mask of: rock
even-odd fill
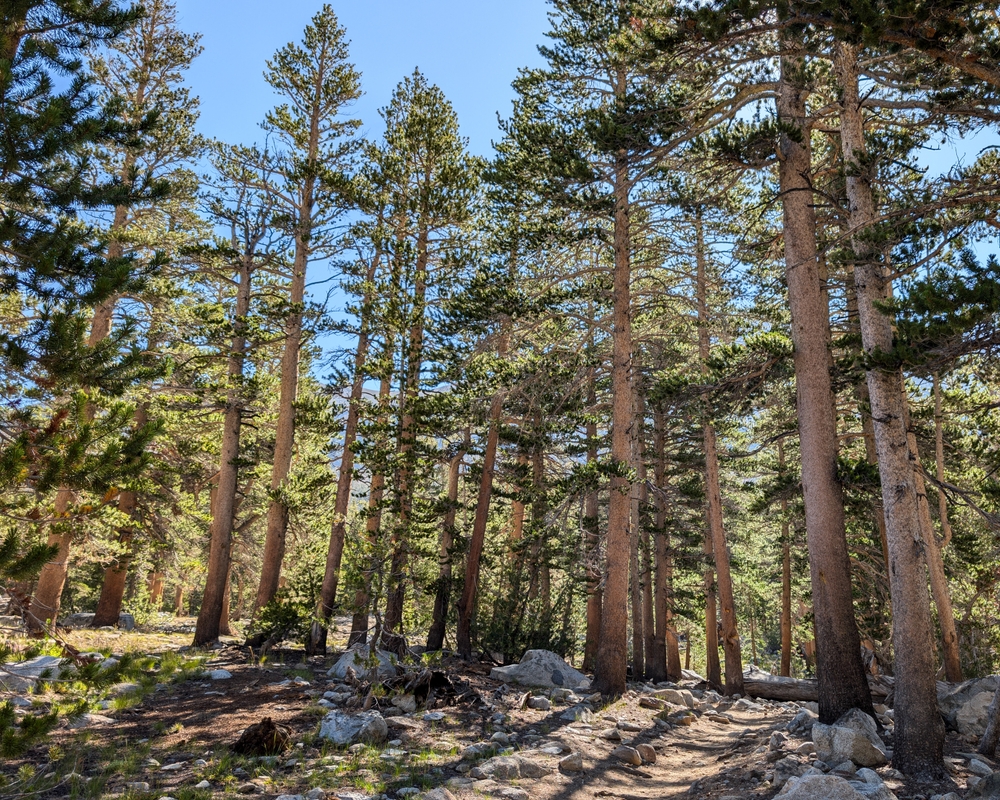
[[[386,721],[378,711],[353,713],[338,711],[331,711],[322,720],[319,736],[337,745],[348,745],[360,742],[375,744],[385,741],[388,737],[388,727]]]
[[[196,784],[195,784],[193,788],[198,789],[211,789],[211,783],[207,780],[203,780]]]
[[[549,699],[545,697],[532,697],[528,699],[527,704],[528,708],[535,710],[548,711],[551,709],[551,703]]]
[[[593,722],[594,716],[590,707],[583,705],[574,705],[562,712],[559,716],[560,720],[590,724]]]
[[[859,792],[845,779],[831,775],[811,775],[800,777],[793,777],[789,779],[782,790],[776,797],[786,800],[864,800],[865,796]]]
[[[803,707],[786,726],[786,730],[793,734],[800,735],[809,732],[818,719],[818,715],[810,710]]]
[[[62,658],[54,656],[40,656],[20,662],[3,664],[3,672],[0,672],[0,690],[16,692],[26,692],[34,689],[36,682],[42,678],[43,673],[49,678],[58,678],[61,670]],[[68,672],[76,670],[70,665],[64,669]]]
[[[84,628],[91,627],[95,616],[95,613],[77,613],[59,620],[59,624],[65,627],[74,628]],[[118,627],[124,630],[129,631],[133,630],[136,625],[134,615],[120,612],[118,622]]]
[[[667,705],[666,701],[657,697],[641,696],[638,703],[640,707],[656,710],[663,710]]]
[[[577,752],[569,755],[561,759],[558,763],[558,768],[565,772],[578,772],[584,769],[583,757],[581,753]]]
[[[435,722],[443,720],[446,715],[442,712],[428,712],[423,715],[422,719],[426,722]]]
[[[150,784],[147,782],[130,782],[125,784],[125,789],[134,792],[150,792]]]
[[[828,763],[839,763],[848,759],[859,766],[872,767],[882,766],[889,763],[885,747],[878,735],[876,724],[871,717],[857,709],[851,709],[831,726],[815,723],[812,729],[812,736],[819,759]]]
[[[438,787],[427,792],[422,796],[423,800],[456,800],[455,795],[447,789],[443,787]]]
[[[987,777],[993,773],[993,769],[979,759],[972,759],[968,766],[969,771],[978,776],[983,777]]]
[[[394,707],[398,708],[404,713],[415,713],[417,706],[416,697],[412,694],[404,694],[392,698],[391,702]]]
[[[217,669],[209,672],[208,675],[212,680],[226,680],[232,678],[232,673],[227,670],[223,669]]]
[[[619,746],[612,751],[611,756],[621,761],[634,766],[641,766],[643,761],[637,749],[629,746]]]
[[[505,787],[494,794],[499,797],[503,798],[506,800],[529,800],[529,795],[525,790],[515,787]]]
[[[304,795],[305,800],[325,800],[327,793],[325,789],[317,787],[306,792]]]
[[[988,776],[981,779],[965,796],[966,800],[1000,800],[1000,772],[995,772]],[[971,785],[971,777],[968,784]]]
[[[778,761],[774,764],[772,785],[776,788],[782,788],[790,779],[802,776],[808,767],[791,757],[787,757]]]
[[[262,793],[262,787],[257,784],[252,782],[243,784],[237,788],[237,793],[243,795]]]
[[[290,795],[286,794],[276,796],[275,800],[305,800],[304,796],[301,794]]]
[[[948,792],[947,794],[935,795],[931,796],[931,800],[962,800],[958,794],[954,792]]]
[[[954,725],[962,735],[979,738],[984,734],[988,721],[988,710],[992,702],[994,694],[987,692],[980,692],[970,697],[967,702],[960,707],[954,716]]]
[[[533,687],[583,689],[589,688],[590,680],[582,673],[567,664],[563,659],[553,652],[544,650],[529,650],[524,655],[519,664],[495,668],[490,673],[491,679]]]
[[[690,691],[673,689],[661,689],[654,692],[654,696],[671,704],[686,707],[690,709],[694,709],[696,704],[693,696]]]
[[[359,678],[371,673],[374,667],[378,678],[385,679],[396,677],[398,672],[396,655],[386,651],[376,650],[375,655],[378,665],[369,665],[368,660],[371,655],[369,645],[357,645],[345,652],[331,669],[327,672],[327,676],[341,680],[345,680],[348,675],[348,669],[352,669]]]
[[[90,713],[86,713],[74,718],[70,719],[66,726],[70,729],[75,730],[96,726],[100,726],[114,724],[115,720],[106,716]]]
[[[780,751],[787,740],[787,737],[779,731],[773,731],[769,739],[768,748],[771,751]]]
[[[976,696],[985,693],[992,696],[1000,686],[1000,675],[994,675],[967,681],[957,685],[938,683],[938,701],[939,709],[949,729],[962,732],[959,727],[957,719],[958,712]],[[972,715],[966,713],[966,720]],[[982,697],[979,702],[982,703]]]
[[[795,748],[794,753],[802,755],[808,755],[816,752],[816,746],[814,742],[806,741]]]
[[[650,764],[655,764],[657,759],[656,751],[652,746],[646,743],[641,743],[634,746],[641,758],[643,763]]]
[[[598,733],[598,737],[610,741],[621,741],[622,737],[620,731],[616,728],[610,728],[602,730]]]
[[[113,685],[109,690],[110,696],[117,697],[137,693],[142,691],[142,686],[135,683],[124,682]]]
[[[518,778],[540,778],[549,775],[553,770],[521,756],[499,756],[486,761],[469,772],[470,777],[477,779],[510,780]]]

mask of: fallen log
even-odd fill
[[[818,682],[814,679],[797,679],[775,676],[764,676],[758,672],[752,677],[744,677],[744,688],[746,696],[778,701],[819,702]],[[881,703],[889,696],[893,687],[893,678],[884,676],[868,679],[873,701]]]

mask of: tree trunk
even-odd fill
[[[29,631],[37,635],[44,631],[47,624],[54,626],[58,616],[62,593],[68,572],[68,562],[71,543],[74,531],[71,524],[67,520],[69,507],[73,497],[72,491],[64,487],[58,490],[54,503],[54,518],[51,524],[47,542],[48,547],[58,547],[55,558],[43,567],[34,590],[26,616],[26,624]]]
[[[468,445],[469,432],[463,447],[449,462],[447,489],[447,507],[439,538],[439,574],[431,625],[426,646],[428,651],[437,651],[443,648],[453,578],[452,555],[456,525],[461,469]]]
[[[934,410],[935,432],[935,449],[936,477],[939,484],[945,481],[942,393],[939,374],[935,373],[933,377]],[[947,498],[943,490],[939,488],[938,494],[939,517],[941,525],[943,538],[941,544],[942,551],[951,541],[953,534],[949,520]]]
[[[155,569],[150,573],[148,581],[149,598],[150,604],[154,611],[161,610],[163,598],[164,577],[162,572]]]
[[[218,640],[230,569],[233,524],[237,503],[241,425],[243,410],[242,383],[247,345],[245,329],[245,321],[250,309],[253,264],[252,255],[245,255],[240,266],[234,322],[234,333],[227,364],[228,385],[218,479],[212,510],[208,570],[204,592],[197,620],[194,641],[196,647]]]
[[[232,632],[230,624],[231,598],[231,583],[232,561],[231,559],[227,573],[223,591],[223,597],[222,608],[220,613],[219,634],[222,635],[231,636]]]
[[[630,533],[630,510],[631,430],[634,410],[633,396],[630,279],[630,203],[626,156],[619,153],[615,168],[614,205],[614,264],[612,284],[613,297],[611,382],[612,386],[611,476],[606,545],[606,578],[603,602],[600,640],[595,665],[594,690],[608,697],[619,697],[626,689],[628,572]],[[624,95],[625,75],[619,73],[617,90]]]
[[[184,608],[184,587],[182,583],[178,583],[175,588],[174,607],[174,612],[175,616],[183,616]]]
[[[780,676],[789,678],[791,670],[792,627],[791,592],[791,547],[790,526],[788,518],[788,499],[782,498],[780,505],[782,518],[781,527],[782,559],[782,608],[780,625],[781,635]],[[783,445],[779,440],[778,447],[779,470],[784,476],[785,468],[785,458]]]
[[[782,57],[777,111],[780,122],[801,131],[801,138],[783,134],[780,139],[779,173],[783,212],[786,277],[791,315],[804,501],[816,630],[820,720],[829,725],[854,706],[874,715],[860,654],[860,641],[855,620],[845,526],[842,488],[837,477],[837,441],[836,420],[829,365],[829,310],[824,301],[816,250],[816,223],[811,176],[810,126],[806,111],[805,60],[800,56]]]
[[[908,775],[943,777],[944,726],[937,708],[934,653],[916,483],[904,419],[906,408],[902,373],[898,368],[869,367],[867,376],[885,513],[890,562],[890,585],[893,607],[896,731],[893,765]],[[875,222],[875,209],[858,86],[857,49],[853,46],[838,42],[835,63],[842,91],[841,137],[846,168],[852,244],[856,261],[854,271],[863,349],[870,358],[893,351],[892,321],[877,306],[886,299],[886,281],[880,252],[866,238]]]
[[[311,175],[304,179],[296,213],[293,270],[289,293],[291,308],[285,322],[285,339],[280,368],[279,400],[270,491],[272,497],[268,510],[266,531],[260,581],[255,602],[255,612],[272,600],[278,588],[286,545],[286,536],[289,519],[289,508],[283,494],[290,471],[294,450],[296,419],[295,405],[297,398],[307,267],[309,258],[316,177]],[[313,131],[309,145],[308,163],[315,163],[317,134]]]
[[[463,592],[458,606],[457,649],[458,655],[467,660],[472,658],[471,627],[475,606],[481,562],[492,492],[492,487],[504,395],[501,391],[494,395],[490,413],[488,433],[483,458],[482,472],[469,550],[466,560]],[[506,352],[506,347],[502,345],[500,350]]]
[[[665,454],[665,422],[663,412],[658,410],[654,415],[654,445],[655,453],[654,480],[656,492],[656,512],[654,529],[656,566],[654,599],[655,611],[653,658],[649,679],[657,682],[667,680],[678,681],[682,678],[678,636],[673,620],[673,566],[669,536],[667,532],[667,508],[665,490],[666,459]]]
[[[997,690],[992,701],[987,713],[988,723],[978,747],[978,752],[986,756],[991,759],[995,758],[998,745],[1000,742],[1000,690]]]
[[[132,550],[136,526],[131,525],[122,529],[119,534],[119,542],[126,550],[105,572],[101,593],[91,627],[117,626],[121,612],[125,593],[127,574],[133,555]],[[138,496],[135,491],[125,490],[120,493],[117,510],[127,515],[137,524],[137,506]],[[140,430],[148,423],[148,403],[142,402],[137,406],[134,417],[134,428]]]
[[[736,623],[735,604],[728,547],[724,529],[716,435],[714,425],[707,419],[703,427],[707,521],[712,543],[722,621],[722,643],[725,655],[725,690],[727,694],[742,694],[743,673],[740,640]],[[707,257],[702,216],[699,208],[696,218],[696,249],[699,352],[703,375],[707,373],[711,348],[710,335],[710,323],[707,300]]]
[[[642,536],[640,486],[645,477],[641,473],[642,456],[641,443],[642,439],[640,410],[641,406],[641,390],[637,386],[641,372],[639,355],[636,351],[633,355],[633,378],[635,407],[633,411],[632,462],[636,469],[636,481],[631,488],[630,509],[631,520],[629,566],[632,631],[632,680],[641,680],[645,674],[645,640],[641,556],[641,540]]]
[[[947,682],[961,683],[963,679],[958,638],[951,599],[940,546],[937,539],[931,517],[925,482],[920,467],[919,451],[916,436],[909,422],[908,406],[905,417],[907,432],[907,440],[910,451],[910,457],[915,465],[914,478],[917,495],[920,525],[933,600],[938,612],[938,622],[941,632],[942,651]],[[908,404],[904,389],[904,404]]]
[[[349,509],[354,469],[354,446],[356,442],[365,382],[365,368],[369,346],[369,321],[372,298],[370,292],[366,292],[362,302],[351,392],[348,402],[348,414],[345,424],[342,454],[338,477],[333,519],[323,579],[321,586],[317,621],[312,624],[307,650],[308,654],[322,654],[326,652],[327,625],[334,608],[346,536],[347,513]],[[379,251],[373,255],[366,277],[366,287],[373,284],[382,255]]]
[[[362,584],[356,592],[353,604],[355,611],[352,618],[352,625],[348,641],[348,647],[367,642],[371,600],[371,586],[374,575],[374,564],[370,563],[368,569],[362,571]],[[374,544],[379,536],[385,487],[385,475],[381,471],[371,475],[369,491],[368,514],[365,525],[365,537],[370,544]],[[390,380],[384,376],[380,381],[379,400],[379,409],[385,409],[391,390]]]
[[[599,642],[602,612],[601,559],[599,515],[599,487],[595,485],[585,493],[583,524],[586,554],[587,601],[586,606],[586,630],[583,669],[590,672],[594,669]],[[589,468],[596,471],[598,454],[597,431],[597,422],[589,416],[586,425],[587,449],[587,462]],[[591,368],[588,381],[587,409],[594,409],[596,405],[595,370]]]

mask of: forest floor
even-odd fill
[[[336,657],[305,658],[300,651],[281,651],[260,662],[234,640],[217,650],[199,651],[184,647],[190,642],[189,621],[179,619],[172,629],[148,634],[74,630],[68,638],[77,648],[121,653],[132,651],[185,661],[169,680],[102,703],[89,724],[76,728],[65,723],[23,757],[0,764],[6,783],[0,790],[4,798],[102,798],[201,800],[244,795],[261,798],[295,795],[361,800],[378,796],[407,797],[440,786],[461,800],[491,796],[508,800],[556,800],[690,798],[709,800],[768,800],[778,792],[771,784],[768,744],[773,732],[783,731],[799,709],[796,703],[723,701],[668,729],[655,723],[656,710],[640,706],[641,692],[632,690],[620,700],[596,709],[590,724],[562,719],[567,706],[554,703],[548,711],[525,708],[515,700],[524,691],[489,679],[490,666],[447,660],[439,665],[461,688],[465,701],[438,708],[428,721],[423,712],[389,718],[388,744],[338,749],[317,737],[320,719],[330,710],[316,702],[334,681],[325,676]],[[969,743],[950,733],[947,748],[953,780],[932,785],[910,783],[888,768],[878,770],[899,800],[916,800],[966,788]],[[516,753],[542,767],[543,777],[500,781],[475,777],[475,766],[495,753],[500,745],[488,743],[497,729],[506,732]],[[267,717],[292,729],[292,748],[277,757],[238,757],[229,749],[245,728]],[[630,767],[611,755],[616,746],[650,744],[656,752],[656,762]],[[794,754],[805,739],[787,735],[781,755],[800,759],[804,768],[815,756]],[[557,763],[570,752],[582,755],[582,770],[566,772]],[[206,671],[223,669],[232,675],[224,680],[208,679]],[[332,640],[331,651],[337,654],[345,642]]]

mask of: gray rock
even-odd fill
[[[598,737],[610,741],[621,741],[622,737],[620,731],[616,728],[610,728],[602,730],[598,733]]]
[[[135,683],[124,682],[113,685],[109,691],[110,696],[117,697],[137,693],[142,691],[142,686]]]
[[[958,712],[977,695],[985,693],[992,696],[1000,686],[1000,676],[994,675],[967,681],[957,685],[937,683],[939,709],[949,729],[960,731],[957,719]],[[965,719],[970,718],[968,712]],[[982,697],[979,702],[982,703]]]
[[[305,800],[304,796],[301,794],[290,795],[286,794],[276,796],[275,800]]]
[[[545,697],[530,697],[527,703],[528,708],[535,710],[548,711],[551,709],[551,703],[549,699]]]
[[[39,656],[22,662],[8,663],[3,665],[3,671],[0,671],[0,690],[19,692],[26,692],[33,689],[44,673],[50,678],[58,678],[60,673],[63,659],[55,656]],[[76,669],[69,664],[64,670],[71,673]]]
[[[809,732],[818,719],[818,715],[809,710],[803,707],[786,726],[786,730],[793,734],[800,735]]]
[[[965,796],[967,800],[1000,800],[1000,772],[996,772],[981,779]],[[969,784],[970,786],[972,781],[970,777]]]
[[[422,796],[423,800],[456,800],[455,795],[447,789],[443,787],[438,787],[427,792]]]
[[[988,710],[995,694],[988,692],[978,692],[968,699],[957,711],[954,716],[954,724],[958,731],[965,736],[972,737],[980,737],[984,734],[988,721]]]
[[[232,673],[227,670],[223,669],[217,669],[209,672],[207,676],[213,680],[227,680],[232,678]]]
[[[533,687],[580,689],[590,688],[590,680],[582,673],[567,664],[563,659],[553,652],[544,650],[528,650],[522,658],[519,664],[495,668],[490,673],[491,679]]]
[[[583,771],[584,767],[583,757],[581,753],[577,752],[569,755],[561,759],[558,763],[559,768],[565,772],[576,772]]]
[[[504,798],[504,800],[529,800],[529,793],[523,789],[515,787],[505,787],[494,794],[499,797]]]
[[[859,792],[845,779],[831,775],[808,775],[810,776],[794,777],[790,778],[776,797],[786,800],[865,800],[865,796]]]
[[[77,613],[59,620],[59,624],[65,627],[74,628],[86,628],[92,625],[95,615],[94,613]],[[133,630],[136,625],[134,616],[123,612],[119,614],[118,627],[124,630],[129,631]]]
[[[195,784],[193,788],[198,789],[211,789],[211,783],[207,780],[203,780]]]
[[[306,792],[304,795],[305,800],[325,800],[327,793],[325,789],[317,787]]]
[[[319,736],[337,745],[349,745],[361,742],[375,744],[385,741],[388,737],[388,726],[381,714],[375,711],[355,713],[353,714],[340,711],[331,711],[324,718],[321,724]]]
[[[616,748],[612,751],[611,756],[621,761],[634,766],[642,766],[642,758],[637,749],[632,747],[623,745]]]
[[[345,652],[331,669],[327,672],[327,676],[341,680],[346,679],[349,668],[353,670],[359,678],[371,674],[373,667],[368,666],[368,660],[371,654],[369,646],[365,645],[358,645]],[[374,668],[379,679],[386,679],[394,677],[398,674],[396,655],[385,651],[376,650],[375,657],[378,663]]]
[[[790,757],[786,757],[778,761],[774,764],[772,785],[776,788],[782,788],[790,779],[802,776],[808,768],[796,759]]]
[[[583,705],[575,705],[563,711],[559,716],[559,719],[571,722],[580,722],[590,724],[593,722],[594,716],[590,707]]]
[[[500,756],[489,759],[469,772],[470,777],[477,779],[510,780],[520,778],[542,778],[552,773],[551,769],[521,756]]]
[[[644,743],[640,743],[635,746],[643,762],[647,764],[656,764],[657,756],[655,749],[650,744]]]
[[[836,764],[849,760],[858,766],[871,767],[883,766],[889,762],[885,747],[878,735],[876,724],[872,718],[857,709],[851,709],[831,726],[815,723],[812,728],[812,738],[816,747],[818,758],[824,762]]]
[[[979,759],[972,759],[969,764],[969,771],[978,776],[983,777],[987,777],[993,773],[993,769],[981,760]]]
[[[694,709],[696,704],[693,696],[690,691],[674,689],[659,689],[654,694],[654,696],[667,702],[674,705],[684,706],[690,709]]]
[[[404,694],[392,698],[391,702],[394,707],[398,708],[404,713],[415,713],[417,706],[416,697],[412,694]]]
[[[113,724],[115,720],[106,716],[91,713],[87,713],[78,717],[70,719],[67,725],[68,728],[74,730],[98,726]]]
[[[125,784],[125,789],[135,792],[150,792],[150,784],[147,782],[130,782]]]

